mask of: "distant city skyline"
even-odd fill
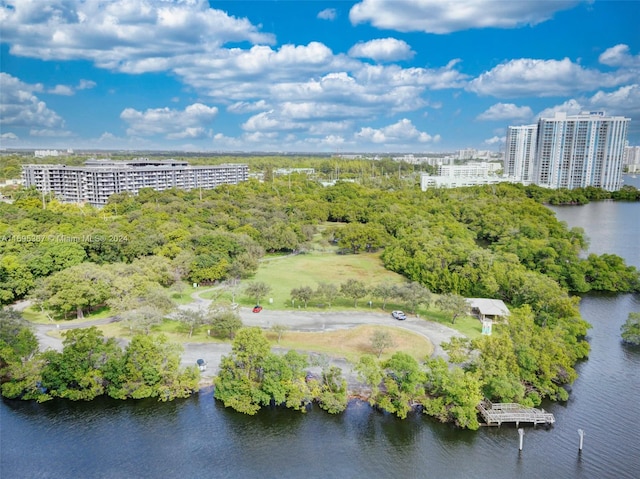
[[[0,149],[153,150],[220,152],[396,153],[449,152],[469,148],[502,152],[508,126],[534,124],[542,116],[551,116],[560,111],[570,115],[597,110],[631,119],[627,135],[630,145],[640,145],[640,37],[637,33],[640,2],[581,0],[507,2],[494,0],[376,0],[342,1],[70,0],[0,0]]]

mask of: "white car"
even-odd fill
[[[392,316],[394,319],[401,320],[405,320],[406,318],[406,316],[404,312],[400,311],[394,311],[392,312]]]

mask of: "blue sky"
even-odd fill
[[[533,123],[541,115],[562,111],[573,113],[595,109],[631,118],[629,142],[640,146],[640,1],[363,0],[359,1],[53,0],[0,0],[0,148],[161,149],[200,151],[347,152],[435,152],[469,148],[501,150],[507,126]]]

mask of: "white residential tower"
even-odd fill
[[[540,118],[537,127],[537,137],[535,159],[533,171],[533,183],[550,188],[564,188],[571,189],[590,186],[599,187],[609,191],[621,189],[622,179],[624,146],[626,142],[629,118],[607,116],[602,112],[587,112],[569,116],[564,113],[556,113],[554,118]]]
[[[505,176],[512,178],[514,182],[519,182],[527,185],[532,182],[536,149],[537,129],[537,124],[532,125],[518,126],[510,126],[507,131],[505,149],[503,170]]]

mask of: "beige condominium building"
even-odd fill
[[[139,189],[148,188],[160,191],[173,188],[189,190],[196,189],[211,189],[223,184],[235,184],[248,179],[248,166],[241,164],[227,164],[212,166],[190,166],[186,161],[168,160],[154,161],[147,159],[138,159],[130,161],[115,161],[90,159],[82,166],[72,166],[48,164],[31,164],[22,166],[22,175],[25,187],[34,186],[44,194],[52,193],[59,201],[73,203],[84,203],[99,207],[105,205],[112,194],[126,192],[138,195]]]

